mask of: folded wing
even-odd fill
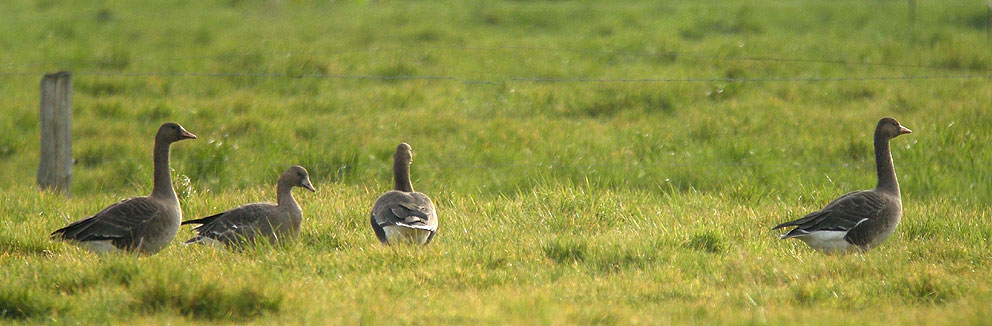
[[[90,217],[73,223],[52,233],[51,239],[70,240],[81,242],[111,240],[114,246],[120,249],[129,249],[137,247],[140,243],[141,239],[135,237],[136,234],[143,234],[144,229],[150,227],[149,222],[165,214],[165,208],[159,204],[146,197],[135,197],[118,202],[106,208]]]
[[[847,194],[831,202],[822,210],[808,214],[802,218],[775,226],[773,229],[795,226],[796,228],[783,235],[782,238],[797,237],[820,231],[849,231],[857,226],[878,216],[883,210],[886,204],[885,200],[879,193],[872,191],[859,191]]]
[[[373,208],[371,222],[373,229],[378,239],[382,242],[388,242],[383,228],[390,226],[396,226],[429,231],[430,234],[424,244],[429,244],[437,230],[437,218],[433,203],[427,196],[420,193],[414,193],[410,194],[397,192],[390,192],[379,198]]]
[[[276,212],[276,206],[271,204],[248,204],[214,215],[195,220],[186,221],[181,224],[202,224],[193,229],[199,234],[197,236],[186,241],[187,244],[201,242],[211,239],[227,245],[242,242],[253,242],[257,236],[273,234],[273,226],[269,221],[268,216]]]

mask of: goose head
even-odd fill
[[[303,167],[298,165],[294,165],[287,169],[283,174],[281,178],[282,179],[289,184],[295,187],[302,187],[316,193],[316,191],[309,178],[308,171]]]
[[[193,134],[184,129],[182,126],[177,123],[173,122],[167,122],[162,124],[155,138],[170,143],[179,141],[187,139],[196,139],[197,137]]]
[[[901,125],[896,119],[889,117],[885,117],[880,120],[876,128],[876,134],[883,136],[887,139],[891,139],[900,136],[900,135],[912,133],[911,130]]]
[[[394,154],[394,162],[404,162],[407,164],[412,164],[413,160],[413,156],[414,154],[412,148],[406,143],[402,143],[398,145]]]

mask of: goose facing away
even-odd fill
[[[193,229],[199,234],[184,243],[191,244],[195,243],[230,246],[254,242],[260,237],[271,243],[277,243],[298,236],[302,219],[302,210],[292,195],[292,187],[302,187],[315,192],[306,169],[301,166],[292,166],[285,171],[279,179],[277,187],[277,203],[253,203],[244,205],[210,216],[199,219],[182,222],[182,225],[191,224],[201,224]]]
[[[126,251],[148,255],[156,253],[165,247],[176,236],[182,217],[180,204],[172,185],[169,165],[170,147],[172,143],[187,139],[196,139],[195,135],[187,131],[177,123],[168,122],[161,125],[155,137],[154,146],[153,190],[150,196],[125,199],[109,206],[92,216],[75,222],[51,233],[52,240],[63,240],[76,242],[86,248],[99,253]]]
[[[891,235],[900,221],[902,210],[900,191],[889,148],[889,140],[904,134],[913,133],[910,129],[903,127],[895,119],[887,117],[879,121],[874,134],[874,146],[878,183],[874,189],[851,192],[832,201],[822,210],[808,214],[802,218],[775,226],[773,229],[796,227],[787,233],[782,235],[781,239],[798,238],[813,248],[828,253],[843,252],[855,249],[867,251],[881,244]]]
[[[371,212],[371,225],[376,236],[383,244],[402,243],[409,243],[425,245],[429,244],[436,233],[438,225],[438,220],[434,205],[429,197],[424,194],[414,191],[410,178],[410,167],[413,160],[413,151],[407,143],[401,143],[396,149],[393,159],[394,189],[383,194],[375,202]]]

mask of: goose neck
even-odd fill
[[[292,183],[284,178],[280,178],[277,188],[277,204],[281,207],[294,207],[298,205],[294,198],[292,194],[292,189],[294,186]]]
[[[409,192],[413,192],[412,184],[410,178],[410,162],[405,160],[395,159],[393,168],[394,176],[394,189],[398,191]]]
[[[153,151],[153,186],[152,197],[177,199],[177,197],[173,188],[171,179],[170,162],[170,143],[166,141],[156,138]]]
[[[878,180],[876,188],[891,193],[899,195],[899,187],[890,151],[889,139],[876,132],[874,139],[874,145],[876,165],[876,169]]]

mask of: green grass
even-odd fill
[[[0,180],[0,323],[29,324],[610,324],[990,324],[992,296],[992,149],[991,79],[862,80],[737,82],[728,80],[991,74],[992,46],[986,34],[984,1],[918,2],[917,20],[910,30],[904,1],[533,2],[511,1],[321,3],[233,1],[64,2],[19,0],[0,3]],[[48,233],[120,199],[151,191],[151,138],[160,122],[177,121],[201,138],[173,146],[174,181],[188,220],[249,202],[274,200],[276,176],[290,164],[307,166],[318,193],[296,192],[305,214],[302,237],[292,244],[228,251],[177,245],[193,234],[185,227],[174,244],[153,257],[97,256],[69,244],[48,241]],[[875,186],[870,133],[881,116],[893,116],[915,132],[891,142],[905,205],[903,223],[884,245],[864,255],[824,256],[795,241],[780,241],[769,227],[819,208],[845,192]],[[391,152],[399,142],[409,142],[417,154],[413,168],[414,188],[430,195],[438,206],[441,230],[430,247],[381,247],[367,224],[374,198],[391,187]],[[36,190],[38,147],[38,81],[44,72],[74,71],[73,152],[76,160],[70,198]],[[680,82],[535,82],[521,79],[706,79]],[[886,63],[890,65],[764,60],[759,58]],[[405,76],[450,76],[457,80],[396,79]],[[185,73],[241,74],[202,77]],[[371,76],[362,80],[322,76]]]

